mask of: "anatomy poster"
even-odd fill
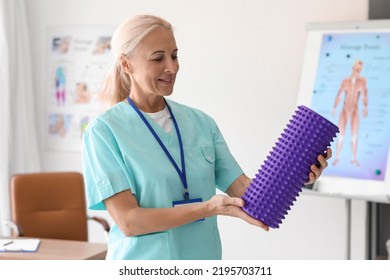
[[[110,26],[77,26],[73,27],[51,27],[48,31],[48,66],[47,81],[46,148],[52,150],[77,151],[81,151],[81,140],[84,129],[89,122],[97,113],[96,103],[94,101],[97,94],[112,63],[112,58],[109,49],[109,45],[114,28]]]
[[[389,150],[390,132],[390,33],[372,33],[345,33],[327,34],[323,36],[315,84],[313,91],[312,108],[335,124],[339,126],[340,132],[332,145],[333,155],[329,162],[329,166],[323,173],[327,175],[372,180],[384,180],[386,171]]]

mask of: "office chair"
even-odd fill
[[[82,174],[77,172],[52,172],[50,173],[38,173],[16,174],[11,177],[10,195],[11,199],[11,213],[12,219],[11,228],[13,236],[21,236],[41,238],[73,240],[88,241],[88,219],[94,220],[102,225],[106,239],[106,241],[110,227],[105,219],[97,217],[88,217],[86,208],[84,182]]]

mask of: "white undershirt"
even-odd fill
[[[153,113],[146,113],[150,118],[154,120],[157,124],[163,128],[165,132],[170,133],[172,130],[172,120],[167,106],[165,106],[165,108],[161,111]]]

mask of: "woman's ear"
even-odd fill
[[[125,55],[121,55],[120,58],[120,64],[122,71],[123,71],[127,74],[131,74],[132,72],[132,68],[130,62],[126,56]]]

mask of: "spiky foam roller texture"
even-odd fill
[[[243,210],[251,216],[272,228],[278,228],[282,221],[285,217],[307,181],[311,164],[319,164],[317,158],[319,154],[323,154],[333,141],[339,131],[338,127],[319,114],[301,104],[297,109],[270,153],[259,170],[249,187],[242,197],[245,202]]]

